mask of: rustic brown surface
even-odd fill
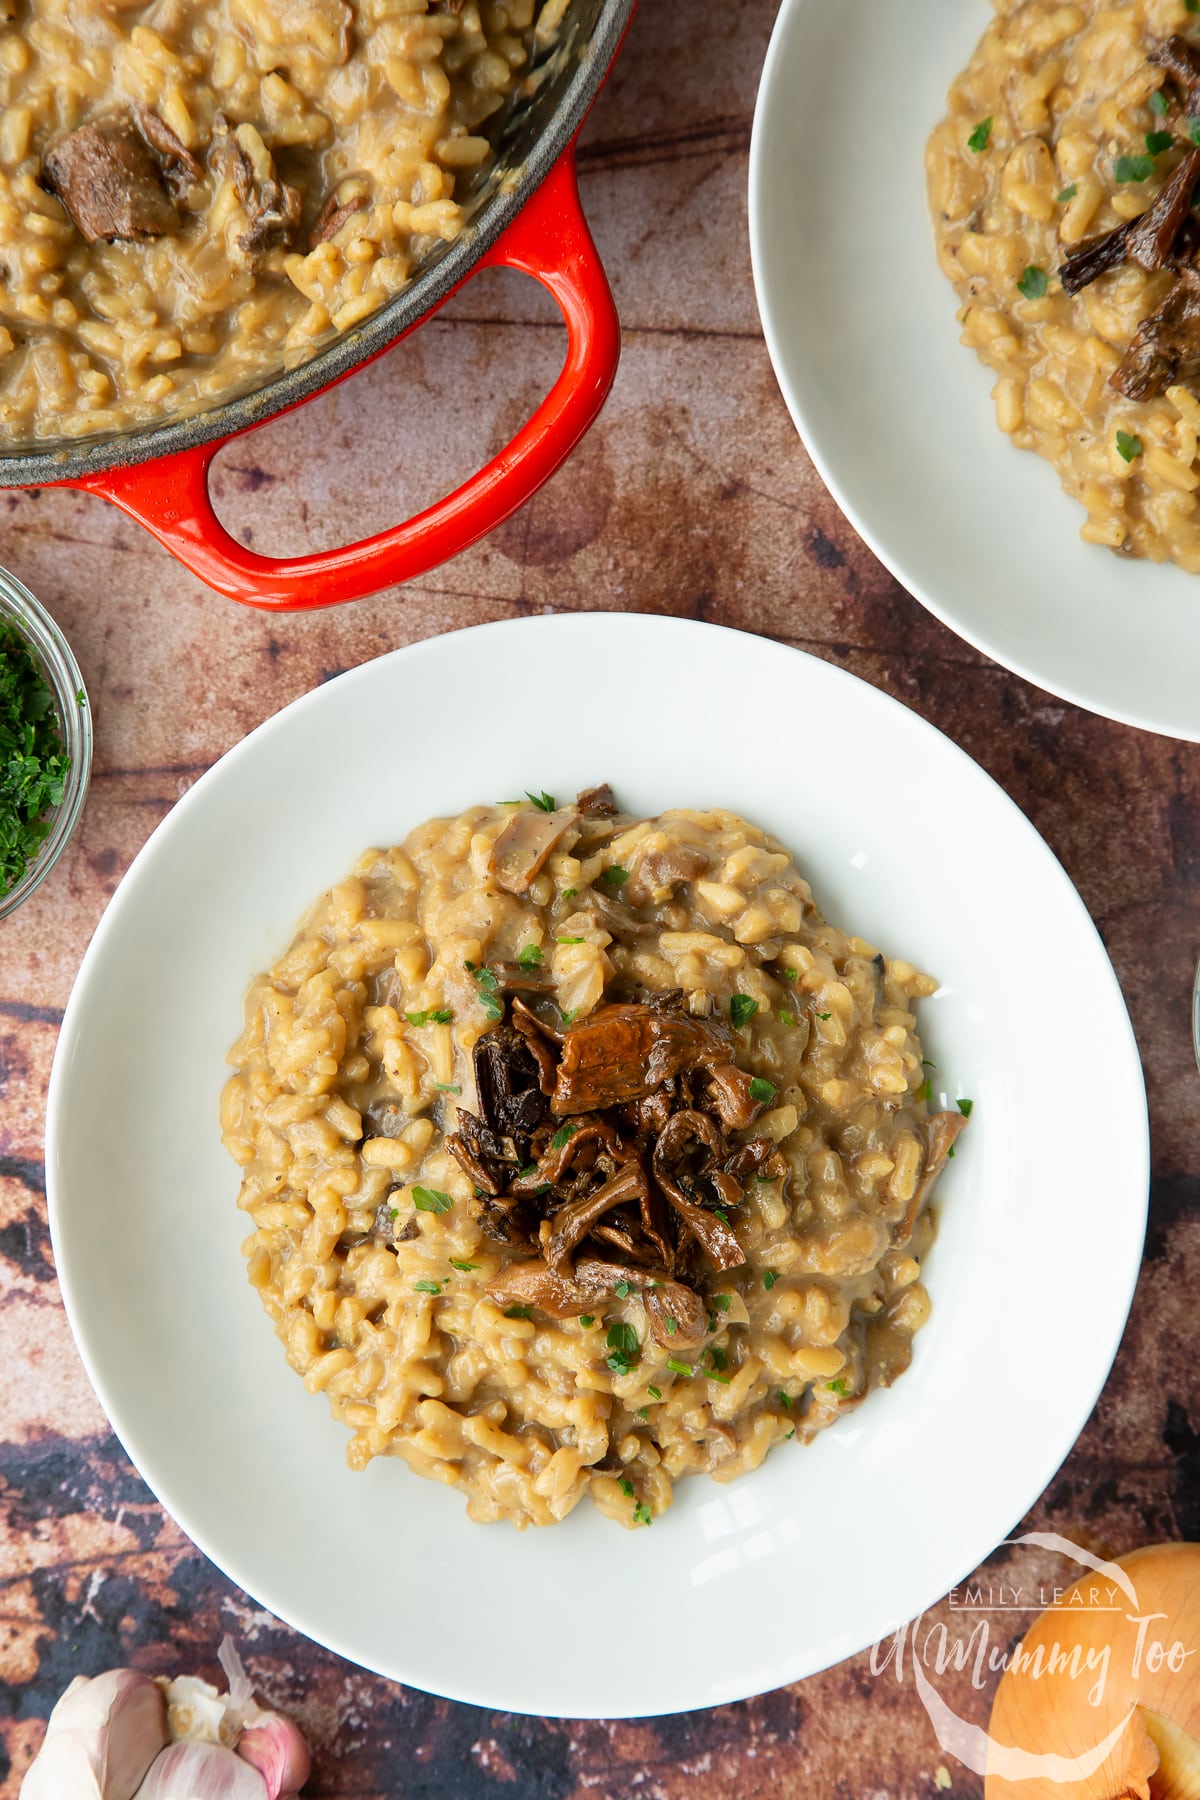
[[[1200,1420],[1196,1115],[1187,995],[1200,936],[1200,750],[1132,732],[1056,702],[972,652],[922,611],[857,542],[812,471],[779,398],[758,328],[749,268],[744,203],[752,103],[774,11],[772,0],[647,0],[583,142],[582,191],[617,292],[626,337],[620,375],[600,424],[555,481],[497,536],[417,587],[314,618],[268,618],[213,597],[112,509],[66,491],[0,496],[1,558],[49,604],[75,645],[95,704],[97,767],[83,827],[50,882],[0,933],[0,1703],[0,1800],[12,1800],[53,1700],[72,1675],[128,1661],[155,1672],[212,1665],[221,1632],[236,1632],[265,1691],[296,1711],[318,1748],[312,1795],[582,1800],[582,1796],[819,1796],[823,1800],[908,1800],[944,1789],[977,1798],[981,1783],[941,1754],[910,1684],[872,1675],[865,1656],[788,1690],[702,1714],[653,1722],[579,1725],[495,1716],[364,1676],[276,1623],[221,1577],[163,1515],[112,1439],[77,1360],[58,1299],[48,1243],[41,1162],[45,1091],[57,1027],[85,942],[132,855],[192,780],[250,728],[331,673],[430,634],[534,610],[609,606],[714,619],[801,646],[876,683],[934,721],[1005,785],[1063,860],[1104,934],[1128,1000],[1148,1073],[1154,1148],[1152,1227],[1133,1317],[1112,1378],[1079,1444],[1026,1523],[1112,1553],[1164,1537],[1200,1537]],[[220,484],[224,514],[263,550],[357,536],[440,490],[511,429],[556,371],[560,332],[535,291],[515,278],[488,277],[384,363],[298,415],[223,453]],[[1001,1552],[983,1578],[1055,1578],[1050,1559]],[[644,1623],[628,1608],[612,1621],[625,1654],[645,1654]],[[980,1720],[987,1702],[961,1678],[947,1689]]]

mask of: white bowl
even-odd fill
[[[1084,515],[1042,458],[1015,449],[997,427],[990,392],[996,378],[958,341],[957,296],[937,264],[925,188],[924,143],[945,111],[945,94],[994,15],[990,0],[782,0],[756,108],[750,167],[750,233],[756,288],[768,349],[786,402],[816,467],[853,526],[903,585],[951,629],[999,662],[1055,694],[1117,720],[1181,738],[1200,740],[1200,579],[1171,566],[1128,560],[1079,540]]]
[[[486,1707],[568,1716],[646,1715],[730,1701],[818,1671],[920,1611],[980,1562],[1038,1496],[1084,1425],[1119,1343],[1140,1259],[1148,1182],[1146,1115],[1139,1063],[1119,989],[1096,932],[1062,869],[1017,808],[963,752],[899,704],[829,665],[759,638],[668,618],[583,614],[488,625],[400,650],[321,687],[254,732],[196,784],[143,849],[100,923],[67,1010],[50,1087],[48,1166],[51,1227],[65,1302],[88,1373],[130,1457],[183,1530],[239,1585],[312,1638],[383,1674]],[[218,1099],[247,981],[287,945],[302,909],[372,844],[392,843],[425,818],[525,789],[565,794],[607,778],[631,811],[719,802],[762,824],[790,845],[828,916],[943,978],[919,1021],[939,1090],[971,1094],[976,1110],[939,1190],[942,1229],[926,1269],[934,1308],[908,1373],[807,1448],[782,1445],[759,1471],[728,1486],[693,1478],[653,1528],[628,1534],[583,1505],[556,1529],[525,1532],[468,1522],[461,1498],[388,1458],[355,1475],[344,1466],[345,1432],[292,1373],[243,1271],[237,1173],[218,1141]]]

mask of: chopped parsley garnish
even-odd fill
[[[695,1373],[692,1366],[678,1359],[670,1358],[667,1362],[667,1368],[674,1373],[686,1377],[690,1377]]]
[[[774,1098],[776,1091],[774,1084],[762,1077],[753,1077],[749,1085],[749,1092],[751,1099],[761,1104],[767,1104]]]
[[[1195,13],[1200,12],[1200,0],[1185,0],[1185,4],[1186,10],[1190,13]]]
[[[958,1110],[965,1118],[969,1118],[972,1112],[974,1103],[972,1099],[966,1098],[962,1098],[957,1101]]]
[[[1034,265],[1028,265],[1016,286],[1026,299],[1034,300],[1045,296],[1048,286],[1048,277],[1045,271]]]
[[[412,1190],[412,1199],[417,1210],[441,1214],[450,1210],[453,1204],[452,1197],[445,1192],[420,1186],[414,1186]]]
[[[415,1291],[430,1294],[441,1294],[441,1283],[433,1280],[419,1280],[413,1283]]]
[[[668,1316],[666,1322],[666,1327],[668,1335],[675,1335],[678,1330],[678,1321],[672,1316]]]
[[[1127,463],[1131,463],[1134,459],[1142,455],[1144,447],[1141,437],[1136,434],[1130,434],[1118,429],[1116,436],[1116,445],[1118,452]]]
[[[722,1312],[728,1312],[731,1304],[731,1296],[727,1294],[716,1294],[711,1297],[712,1306]]]
[[[449,1260],[452,1267],[463,1272],[472,1272],[478,1269],[481,1265],[465,1260],[451,1257]]]
[[[1117,184],[1133,184],[1145,182],[1154,173],[1155,161],[1153,157],[1147,154],[1124,155],[1116,159],[1114,166],[1114,176]]]
[[[573,887],[562,890],[562,897],[564,900],[576,897],[578,890]]]
[[[548,813],[554,812],[557,804],[555,798],[544,791],[538,796],[526,790],[526,796],[538,810]]]
[[[656,1401],[660,1401],[662,1398],[661,1390],[655,1386],[652,1385],[647,1388],[648,1395]]]
[[[974,128],[967,141],[969,150],[978,154],[982,152],[988,147],[994,122],[992,117],[988,117]]]
[[[652,1523],[652,1516],[648,1505],[642,1501],[634,1506],[633,1517],[635,1523],[649,1527]]]
[[[820,1012],[815,1016],[822,1021],[828,1021],[832,1016],[830,1012]]]
[[[577,945],[585,941],[583,937],[578,935],[561,935],[556,937],[556,942],[561,945]]]
[[[461,1085],[452,1083],[440,1083],[435,1083],[435,1087],[437,1091],[451,1093],[457,1096],[461,1096],[462,1090]]]
[[[932,1090],[930,1077],[926,1077],[922,1085],[917,1091],[917,1099],[929,1103],[932,1097]]]
[[[452,1010],[445,1008],[439,1008],[413,1012],[406,1012],[405,1016],[408,1022],[415,1027],[423,1027],[431,1022],[442,1024],[451,1022],[453,1015]]]
[[[730,1385],[732,1378],[729,1374],[721,1372],[715,1369],[709,1369],[704,1372],[709,1380],[715,1381],[723,1385]]]
[[[736,992],[730,999],[729,1007],[730,1017],[735,1030],[742,1028],[758,1012],[758,1001],[747,995]]]
[[[637,1416],[641,1418],[644,1421],[648,1421],[649,1417],[649,1412],[647,1406],[643,1406],[637,1409]]]
[[[588,1314],[581,1314],[579,1323],[585,1328],[589,1328],[593,1326],[595,1322],[594,1315]]]
[[[493,1021],[502,1017],[503,1009],[497,997],[498,980],[494,972],[486,966],[481,967],[467,961],[464,965],[478,988],[480,1002],[488,1019]]]
[[[778,1176],[767,1172],[759,1171],[756,1174],[756,1179],[759,1183],[766,1184],[771,1184],[778,1179]]]
[[[53,692],[44,677],[37,660],[16,628],[3,625],[0,629],[0,892],[10,891],[21,881],[51,829],[50,810],[62,802],[71,761],[62,743]]]
[[[927,1058],[922,1058],[920,1066],[931,1069],[936,1069],[937,1065]]]
[[[618,865],[611,865],[603,871],[602,878],[605,882],[615,887],[622,887],[629,877],[629,871]]]
[[[578,1016],[580,1008],[575,1008],[566,1010],[560,1009],[560,1013],[562,1024],[566,1027],[570,1026]]]
[[[778,1272],[768,1269],[763,1272],[762,1280],[764,1289],[769,1291],[777,1282],[780,1278]]]
[[[728,1358],[725,1351],[717,1346],[710,1346],[706,1353],[710,1360],[711,1367],[719,1371],[724,1371],[727,1367]]]
[[[723,1208],[712,1208],[713,1214],[719,1221],[727,1226],[729,1225],[728,1213]]]
[[[540,967],[543,962],[543,953],[537,945],[529,944],[522,949],[517,959],[520,967],[526,971],[531,971]]]
[[[388,1217],[390,1221],[394,1221],[399,1215],[399,1207],[392,1207],[388,1209]]]
[[[624,1375],[629,1373],[638,1360],[639,1348],[637,1335],[632,1325],[618,1320],[610,1326],[606,1338],[606,1345],[608,1350],[607,1365],[614,1373]]]
[[[565,1148],[579,1128],[572,1123],[565,1123],[552,1137],[550,1146],[552,1150],[560,1150]]]
[[[795,1427],[792,1427],[785,1435],[784,1441],[787,1441],[795,1437]]]
[[[528,1179],[537,1173],[538,1165],[536,1161],[532,1161],[519,1167],[517,1172],[520,1179]]]
[[[619,1485],[622,1493],[628,1498],[634,1497],[635,1492],[634,1483],[627,1478],[620,1478]]]
[[[839,1397],[846,1397],[850,1391],[849,1384],[844,1380],[840,1378],[826,1383],[827,1388]]]
[[[1174,134],[1168,131],[1156,131],[1146,135],[1146,149],[1151,156],[1156,157],[1162,154],[1170,148],[1174,142]]]
[[[1151,111],[1160,117],[1165,117],[1169,111],[1169,104],[1165,95],[1161,90],[1157,90],[1149,98],[1149,106]]]
[[[795,983],[798,979],[799,970],[788,966],[780,968],[778,972],[784,979],[791,983]]]
[[[1060,204],[1066,204],[1075,198],[1078,190],[1076,183],[1072,183],[1061,191],[1057,196],[1057,202]]]
[[[778,1016],[782,1024],[789,1028],[795,1026],[796,1022],[795,1016],[789,1011],[784,1009],[780,1009]]]
[[[613,1290],[616,1297],[623,1299],[628,1297],[630,1293],[634,1291],[633,1286],[628,1280],[623,1279],[618,1282]]]
[[[513,1305],[505,1310],[504,1316],[511,1319],[532,1320],[532,1309],[527,1305]]]
[[[775,1397],[780,1404],[786,1409],[790,1409],[793,1403],[792,1397],[782,1390],[778,1390]]]

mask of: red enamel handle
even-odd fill
[[[131,467],[110,469],[71,484],[101,495],[145,526],[177,558],[211,587],[238,601],[271,611],[310,609],[354,599],[421,576],[494,530],[550,478],[594,421],[614,380],[620,349],[619,324],[608,282],[580,206],[573,146],[560,159],[493,248],[474,267],[504,266],[532,275],[555,297],[567,325],[568,349],[562,372],[530,420],[495,458],[450,495],[402,524],[348,546],[295,558],[270,558],[249,550],[228,533],[214,512],[208,485],[210,465],[227,438]]]

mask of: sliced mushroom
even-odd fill
[[[1065,291],[1073,296],[1103,273],[1129,260],[1150,273],[1164,268],[1170,262],[1180,231],[1189,218],[1200,171],[1200,147],[1191,149],[1178,166],[1153,205],[1139,217],[1085,243],[1061,264],[1060,274]]]
[[[302,197],[298,190],[279,179],[271,154],[258,131],[246,122],[232,129],[223,114],[215,115],[210,160],[217,172],[230,182],[247,215],[247,230],[238,237],[239,248],[253,256],[275,243],[289,244],[298,226],[302,209]]]
[[[546,1245],[546,1259],[557,1273],[569,1273],[571,1254],[606,1213],[626,1202],[637,1202],[648,1184],[645,1172],[639,1162],[630,1160],[611,1178],[592,1194],[561,1209],[555,1217],[553,1232]]]
[[[646,1287],[642,1295],[653,1338],[663,1348],[691,1351],[703,1344],[708,1335],[708,1310],[699,1295],[680,1282],[668,1280]]]
[[[703,874],[709,866],[709,856],[702,848],[679,842],[668,842],[657,845],[650,838],[634,858],[629,877],[623,888],[623,895],[634,907],[662,902],[671,897],[678,886]]]
[[[1185,269],[1158,310],[1143,320],[1121,364],[1110,379],[1110,385],[1132,401],[1140,402],[1162,393],[1170,386],[1200,381],[1200,270]]]
[[[361,188],[352,188],[344,200],[340,197],[344,190],[351,187],[350,182],[342,182],[326,196],[311,227],[309,237],[309,250],[316,249],[319,244],[332,240],[350,218],[369,205],[369,196],[364,184]]]
[[[574,829],[578,816],[572,808],[547,813],[539,810],[516,811],[502,829],[493,846],[489,867],[494,881],[504,891],[520,896],[526,893],[554,851]]]
[[[566,1032],[551,1111],[557,1116],[640,1100],[673,1076],[698,1069],[728,1065],[732,1048],[732,1036],[721,1023],[671,1011],[666,1012],[635,1004],[617,1004],[602,1007]]]
[[[57,138],[47,145],[41,160],[42,187],[59,198],[76,227],[89,244],[104,240],[144,240],[160,237],[177,229],[181,219],[165,183],[162,167],[135,120],[128,113],[102,118]]]
[[[952,1146],[968,1122],[962,1113],[945,1111],[930,1115],[925,1124],[925,1154],[921,1175],[903,1218],[897,1225],[893,1240],[898,1247],[903,1247],[910,1239],[917,1220],[948,1158]]]

